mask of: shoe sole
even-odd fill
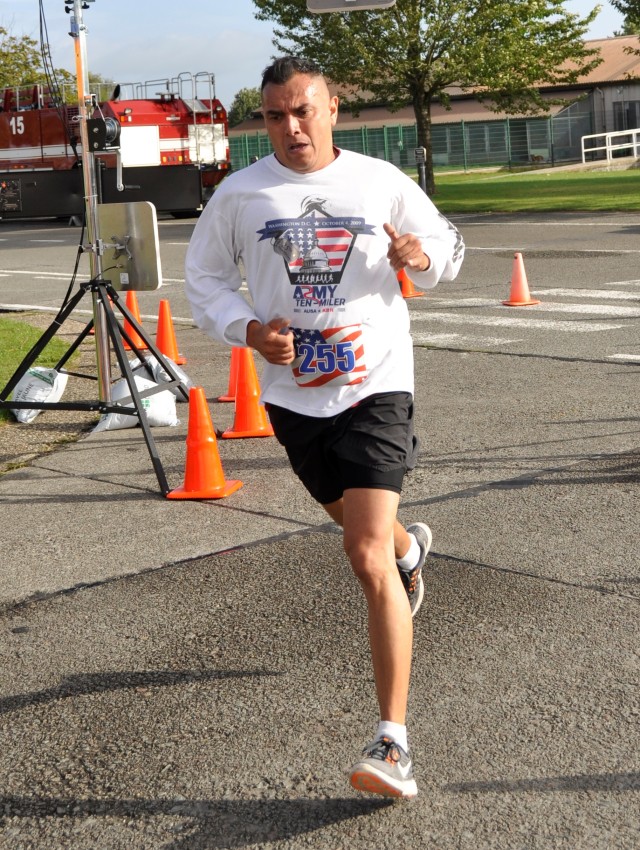
[[[427,539],[427,544],[425,556],[425,563],[432,544],[432,533],[430,527],[424,523],[412,523],[407,529],[409,532],[411,528],[418,527],[423,531]],[[424,595],[424,583],[421,574],[419,581],[418,596],[417,601],[411,613],[414,618],[421,607]]]
[[[412,798],[416,796],[418,792],[415,780],[408,780],[402,783],[402,787],[392,779],[374,771],[365,766],[353,770],[350,776],[350,783],[353,788],[359,791],[375,794],[386,797],[401,798]]]
[[[424,594],[424,583],[421,575],[420,574],[417,594],[417,600],[411,614],[412,618],[417,614],[421,606],[423,600]]]

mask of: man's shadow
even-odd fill
[[[259,670],[149,670],[147,671],[126,671],[78,674],[63,678],[59,684],[43,690],[8,696],[0,697],[0,715],[25,708],[68,698],[105,692],[132,689],[160,687],[168,687],[192,683],[250,677],[278,676],[283,674],[277,671]]]
[[[348,820],[374,813],[394,804],[388,799],[376,798],[295,799],[291,800],[156,800],[134,799],[127,800],[85,799],[6,796],[0,798],[0,827],[6,818],[23,818],[38,821],[40,831],[46,818],[69,818],[79,821],[86,818],[120,818],[127,821],[144,821],[155,816],[171,817],[182,820],[181,828],[182,834],[162,845],[158,850],[221,850],[251,846],[288,839]],[[131,828],[123,825],[124,832]]]

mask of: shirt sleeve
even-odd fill
[[[193,318],[198,327],[216,340],[234,346],[246,346],[246,325],[257,318],[251,306],[239,291],[243,281],[236,252],[233,230],[228,220],[215,202],[215,195],[201,215],[195,228],[187,251],[185,265],[185,292],[190,304]]]
[[[464,244],[462,236],[458,230],[438,209],[422,189],[411,178],[407,177],[402,182],[402,191],[398,200],[397,222],[392,222],[399,233],[412,233],[420,239],[424,253],[430,258],[430,266],[426,271],[422,272],[407,268],[407,272],[416,286],[422,289],[434,288],[440,280],[451,281],[456,278],[464,258]]]

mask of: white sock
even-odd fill
[[[386,737],[390,738],[407,752],[408,752],[407,732],[405,725],[400,724],[389,721],[380,721],[378,725],[376,736],[376,740],[382,737]]]
[[[411,570],[418,564],[421,552],[419,545],[415,536],[411,533],[409,534],[410,544],[409,551],[401,558],[395,560],[399,568],[405,570]]]

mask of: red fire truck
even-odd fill
[[[183,73],[174,79],[118,86],[109,100],[97,101],[93,117],[96,124],[107,128],[107,140],[94,155],[100,202],[106,203],[141,200],[153,202],[158,212],[168,212],[178,216],[193,214],[205,204],[230,168],[227,113],[215,95],[213,74],[202,72],[197,74]],[[0,218],[62,217],[80,215],[84,208],[84,193],[78,107],[64,103],[60,95],[54,96],[45,86],[0,88]],[[118,180],[118,154],[121,158],[122,181]]]

